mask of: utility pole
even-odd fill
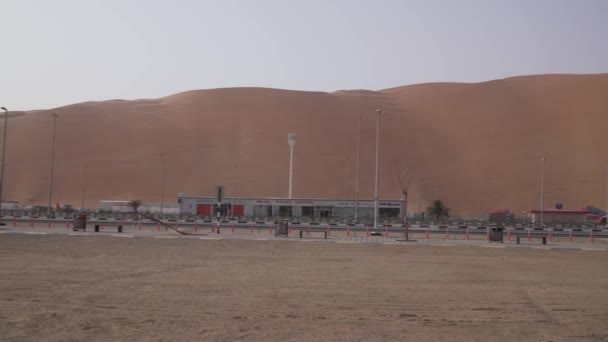
[[[53,184],[54,162],[55,147],[56,127],[56,123],[58,116],[56,113],[51,113],[53,120],[52,142],[51,145],[51,155],[50,174],[49,191],[48,200],[47,217],[51,218],[52,212],[52,196]]]
[[[82,191],[81,198],[81,202],[80,211],[83,211],[85,208],[85,198],[86,184],[87,168],[87,164],[84,164],[83,171]]]
[[[160,215],[161,215],[160,219],[162,220],[163,211],[164,201],[164,154],[160,154],[161,160],[161,180],[160,199]]]
[[[540,218],[539,222],[540,228],[543,228],[544,210],[544,170],[545,158],[541,158],[541,171],[540,198]]]
[[[292,197],[292,189],[293,167],[293,161],[294,149],[296,141],[296,134],[294,133],[289,133],[288,136],[288,143],[290,147],[290,160],[289,175],[289,179],[288,198],[291,199]]]
[[[607,219],[607,226],[608,224],[608,164],[606,164],[605,166],[604,164],[605,172],[605,195],[605,208]]]
[[[585,207],[584,198],[584,191],[585,191],[584,187],[587,182],[587,180],[580,180],[577,182],[581,185],[579,186],[580,198],[580,207],[581,209]]]
[[[344,196],[345,202],[345,210],[346,208],[345,214],[345,218],[347,218],[349,213],[348,212],[349,205],[348,200],[348,195],[349,175],[349,165],[350,157],[346,156],[345,173],[345,198]]]
[[[234,211],[233,213],[235,200],[236,192],[236,181],[237,169],[238,165],[234,165],[233,170],[232,189],[231,193],[232,197],[230,209],[230,216],[233,217],[234,217]]]
[[[361,121],[362,117],[360,115],[358,118],[357,140],[356,143],[356,155],[355,178],[355,208],[354,219],[356,223],[358,222],[359,196],[359,173],[360,151],[360,141]]]
[[[8,111],[6,107],[1,107],[0,109],[4,111],[4,128],[3,139],[2,156],[0,172],[0,216],[2,216],[3,191],[4,189],[4,171],[5,167],[6,147],[7,132],[8,122]]]
[[[380,121],[380,117],[382,110],[377,108],[377,116],[376,139],[376,155],[375,178],[375,182],[374,205],[374,223],[373,225],[374,229],[378,229],[379,201],[378,203],[379,189],[379,137]]]

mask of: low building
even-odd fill
[[[499,209],[501,210],[496,210],[489,213],[489,219],[488,217],[489,222],[500,224],[508,223],[513,221],[514,217],[510,211],[509,210]]]
[[[133,211],[133,208],[128,204],[132,201],[120,200],[102,200],[98,202],[98,212],[117,212],[124,213]],[[160,213],[161,209],[161,206],[160,202],[142,202],[141,206],[138,208],[138,212],[143,213]],[[178,203],[162,203],[162,214],[180,214],[180,208]]]
[[[533,223],[539,223],[540,221],[541,211],[543,217],[543,224],[554,223],[569,223],[584,224],[587,220],[587,216],[590,212],[585,209],[545,209],[543,210],[537,209],[530,211],[532,218]]]
[[[351,200],[329,199],[311,199],[299,198],[295,199],[277,198],[225,198],[218,204],[217,198],[205,197],[191,197],[180,194],[178,198],[180,212],[212,217],[216,216],[219,211],[221,216],[240,217],[275,217],[318,218],[337,218],[341,219],[354,218],[356,205],[359,219],[373,219],[374,209],[374,200]],[[402,219],[403,202],[399,200],[379,200],[379,217],[385,219]]]
[[[20,207],[19,202],[17,201],[2,201],[0,205],[0,209],[5,210],[12,210],[19,209]]]

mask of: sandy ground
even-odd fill
[[[439,247],[349,243],[135,238],[100,236],[78,236],[1,234],[0,239],[0,341],[194,341],[517,341],[608,341],[608,256],[607,252],[466,247]]]

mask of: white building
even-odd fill
[[[98,202],[98,212],[133,212],[133,208],[128,205],[132,201],[118,200],[102,200]],[[138,208],[138,212],[147,213],[160,213],[161,209],[160,202],[143,202],[141,206]],[[162,208],[162,214],[179,214],[180,208],[177,203],[163,203]]]
[[[192,197],[179,194],[178,201],[181,213],[188,213],[203,216],[216,216],[219,211],[222,216],[240,217],[244,216],[253,217],[298,217],[321,218],[353,218],[355,213],[356,200],[326,199],[312,199],[298,198],[294,199],[278,198],[224,198],[218,207],[217,198],[205,197]],[[394,219],[401,219],[403,214],[403,202],[399,200],[379,200],[379,218]],[[374,200],[358,200],[358,219],[373,218],[374,210]]]

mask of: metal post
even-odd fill
[[[160,155],[161,159],[161,180],[160,199],[160,213],[161,217],[160,219],[162,220],[163,209],[164,203],[164,154],[162,154]]]
[[[579,180],[578,182],[580,185],[579,192],[580,190],[580,199],[581,205],[580,203],[580,208],[584,208],[585,207],[584,200],[584,184],[588,183],[587,182],[586,180]]]
[[[53,182],[54,164],[54,160],[56,129],[56,120],[58,116],[57,114],[53,113],[50,114],[53,116],[53,129],[52,133],[51,156],[50,174],[49,191],[48,204],[47,213],[47,217],[51,217],[52,211],[52,196]]]
[[[2,213],[3,192],[4,176],[6,148],[7,131],[8,123],[8,112],[7,108],[3,107],[0,108],[5,111],[4,120],[3,146],[2,151],[2,157],[0,171],[0,217]]]
[[[379,171],[379,137],[380,119],[380,115],[382,111],[381,109],[377,109],[377,116],[376,139],[376,154],[375,177],[375,182],[374,205],[374,229],[377,229],[378,225],[378,216],[379,212],[378,208],[378,204]]]
[[[232,184],[232,189],[231,193],[232,195],[230,211],[230,216],[233,217],[234,217],[234,215],[233,211],[235,198],[236,190],[236,177],[237,165],[234,165],[234,170]]]
[[[540,195],[540,217],[539,224],[540,228],[543,228],[544,210],[544,168],[545,158],[541,158],[541,174]]]
[[[358,222],[359,196],[359,173],[360,151],[360,139],[361,121],[362,117],[360,115],[358,118],[357,140],[356,153],[356,159],[355,182],[355,212],[354,216],[355,222]]]
[[[293,168],[293,158],[295,142],[295,137],[296,137],[295,133],[289,133],[288,136],[288,143],[290,147],[290,158],[289,177],[289,181],[288,198],[291,199],[292,197],[292,188]]]
[[[346,157],[345,173],[345,194],[346,208],[348,208],[348,189],[349,171],[349,165],[350,157]]]
[[[607,226],[608,224],[608,165],[604,165],[605,171],[605,188],[605,208],[607,219]]]
[[[87,164],[84,164],[83,171],[83,177],[81,201],[80,211],[82,211],[84,210],[85,202],[86,182],[87,170]]]

